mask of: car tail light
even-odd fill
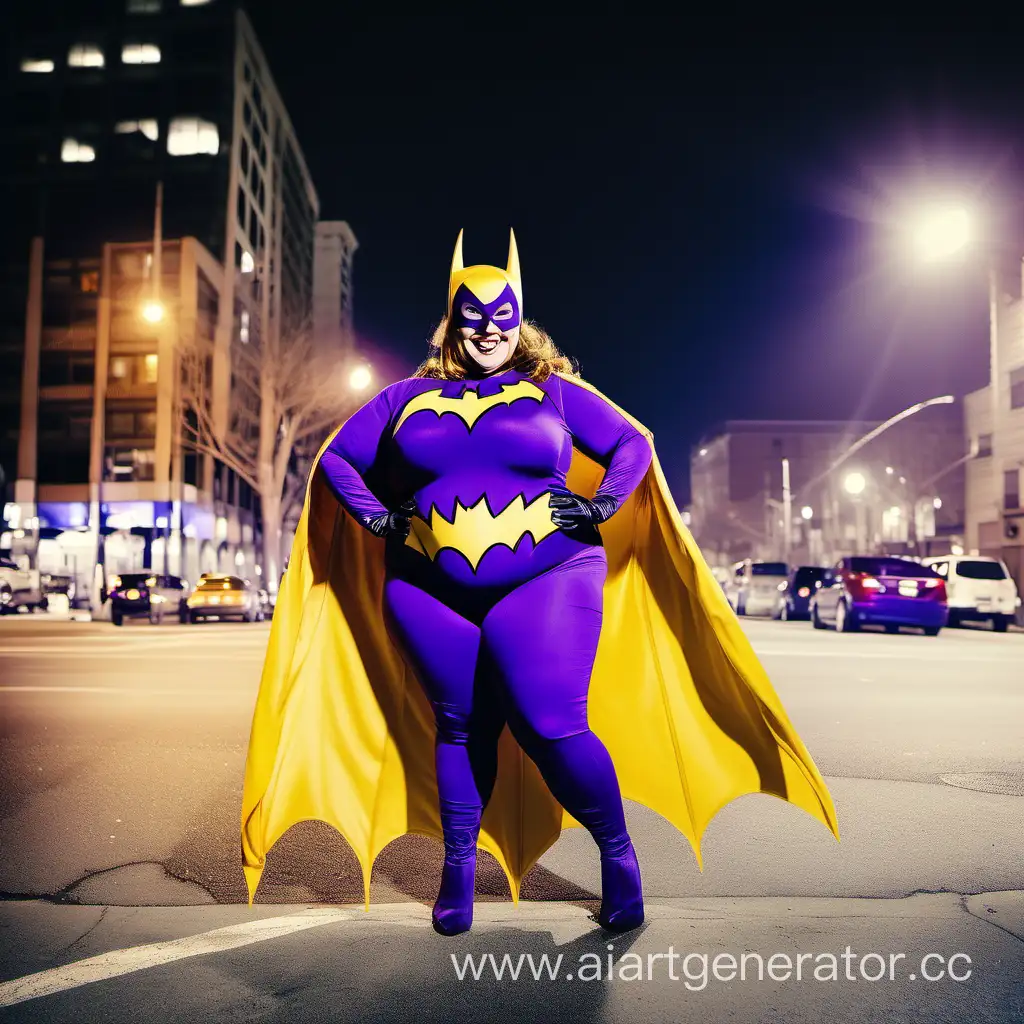
[[[810,589],[806,587],[802,587],[798,589],[798,596],[801,598],[806,598],[810,596]]]
[[[865,573],[852,572],[845,575],[846,583],[854,599],[867,599],[885,588],[879,580]]]

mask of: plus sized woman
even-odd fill
[[[414,376],[384,389],[337,431],[320,455],[296,547],[307,572],[278,612],[250,746],[243,814],[243,851],[252,897],[266,850],[291,822],[313,816],[335,823],[360,854],[366,884],[374,855],[385,841],[405,831],[442,832],[446,856],[432,923],[449,935],[470,928],[478,844],[498,855],[513,887],[566,823],[586,826],[601,852],[601,925],[619,931],[639,926],[644,914],[638,863],[624,820],[619,774],[627,774],[626,794],[659,809],[697,844],[708,819],[733,795],[758,790],[789,798],[835,828],[830,798],[670,502],[647,430],[575,375],[546,335],[523,318],[522,287],[514,235],[506,268],[463,265],[461,233],[450,276],[447,317],[435,334],[431,355]],[[289,709],[310,704],[304,687],[313,687],[312,707],[356,723],[309,726],[326,746],[315,769],[288,750]],[[324,661],[323,608],[327,607],[326,636],[343,639],[340,674]],[[433,743],[433,765],[424,763],[424,741]],[[396,668],[396,658],[411,669],[415,682]],[[269,799],[284,777],[288,793]],[[318,660],[329,681],[315,681]]]

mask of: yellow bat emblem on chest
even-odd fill
[[[497,514],[492,514],[483,496],[470,508],[457,501],[453,521],[449,522],[432,506],[429,522],[414,517],[406,545],[435,560],[439,552],[445,548],[456,550],[466,557],[474,572],[488,549],[497,545],[504,545],[513,550],[527,533],[531,534],[535,545],[559,528],[552,522],[548,501],[550,494],[546,492],[527,505],[523,496],[519,495]]]
[[[393,432],[395,434],[408,417],[417,411],[428,410],[435,412],[439,418],[446,413],[453,413],[459,416],[471,431],[477,419],[490,409],[500,405],[509,405],[521,399],[531,399],[542,402],[546,393],[530,380],[522,380],[510,385],[504,384],[496,395],[480,396],[475,390],[467,389],[459,397],[445,397],[440,388],[422,393],[411,399],[404,407]]]

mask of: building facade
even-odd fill
[[[313,330],[317,345],[321,352],[346,358],[353,354],[355,347],[353,312],[352,265],[358,243],[348,223],[343,221],[320,221],[316,227],[313,303]]]
[[[162,243],[159,294],[163,316],[158,323],[146,319],[154,289],[153,251],[150,245],[107,244],[98,260],[52,260],[42,264],[40,330],[31,341],[22,376],[22,413],[18,465],[22,499],[8,504],[7,548],[15,560],[26,560],[43,571],[74,577],[78,595],[88,596],[111,574],[146,568],[195,580],[201,572],[222,571],[258,577],[258,503],[248,485],[233,472],[190,446],[182,430],[182,353],[191,349],[212,360],[221,305],[229,293],[230,274],[196,239]]]
[[[710,433],[691,453],[691,529],[710,564],[724,566],[743,558],[781,559],[788,555],[791,564],[828,564],[853,551],[920,555],[944,551],[963,542],[964,502],[963,420],[959,405],[929,407],[883,432],[835,470],[828,470],[847,450],[879,424],[820,421],[729,421]],[[791,535],[786,545],[783,459],[788,465]]]
[[[4,137],[3,177],[14,202],[3,244],[5,273],[0,294],[0,360],[22,372],[0,376],[0,461],[5,479],[6,539],[40,560],[62,527],[77,534],[61,542],[83,545],[82,532],[92,537],[95,558],[130,568],[162,567],[165,555],[186,574],[233,564],[254,572],[258,505],[240,479],[217,460],[185,451],[176,385],[180,345],[207,345],[209,404],[219,435],[233,429],[236,412],[251,400],[237,387],[238,352],[259,350],[262,339],[309,321],[312,312],[314,243],[319,204],[297,139],[250,22],[238,5],[227,0],[112,0],[78,7],[43,1],[21,16],[9,38],[5,93],[16,127]],[[155,303],[163,308],[160,323],[147,322],[139,308]],[[128,530],[129,544],[101,540]]]
[[[1022,298],[1021,270],[1014,275],[991,282],[990,353],[990,385],[967,395],[965,424],[966,442],[978,453],[968,466],[967,481],[966,542],[970,551],[1004,559],[1020,590],[1024,594],[1024,449],[1024,302]]]

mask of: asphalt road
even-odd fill
[[[793,806],[760,795],[743,798],[721,811],[703,838],[704,873],[698,872],[687,841],[648,809],[629,806],[629,824],[640,856],[651,923],[640,939],[618,939],[617,956],[634,940],[649,948],[661,932],[741,950],[773,935],[820,948],[863,929],[890,944],[906,924],[905,948],[951,949],[969,920],[986,942],[1003,942],[985,988],[920,1002],[924,988],[890,988],[875,1009],[893,1019],[907,1018],[994,1020],[1024,1019],[1024,1002],[1007,1002],[1012,971],[1024,971],[1024,856],[1024,635],[948,629],[940,636],[821,633],[804,624],[746,620],[745,627],[836,801],[842,842]],[[2,979],[12,979],[99,952],[295,913],[296,907],[362,903],[358,867],[341,838],[323,825],[295,827],[270,854],[255,910],[248,910],[238,856],[240,790],[249,726],[268,627],[242,624],[167,625],[60,622],[42,615],[0,619],[0,866]],[[423,930],[437,884],[441,850],[435,842],[406,836],[383,853],[373,871],[374,915],[348,910],[347,949],[408,948],[409,964],[385,991],[371,968],[347,972],[352,1020],[401,1003],[407,988],[437,971],[434,935]],[[571,830],[544,858],[523,887],[530,904],[512,921],[503,878],[493,864],[482,866],[478,887],[482,908],[471,942],[491,934],[493,948],[586,949],[601,937],[587,917],[600,890],[596,849],[582,830]],[[337,998],[337,920],[272,941],[290,952],[278,965],[287,977],[239,1010],[234,987],[224,988],[223,957],[234,958],[233,984],[252,986],[249,969],[267,955],[259,944],[217,957],[217,1001],[202,1003],[208,1018],[230,1003],[232,1019],[310,1019],[318,1000]],[[783,1019],[812,1019],[830,999],[833,1019],[860,1019],[840,991],[763,985],[709,994],[691,1008],[696,1016],[736,1012],[738,1019],[765,1020],[760,1000],[768,990]],[[683,1019],[671,991],[652,983],[641,998],[581,998],[558,987],[548,994],[551,1019]],[[32,1001],[38,1019],[64,1020],[84,991],[102,1003],[142,991],[128,977]],[[497,984],[453,988],[450,973],[426,1010],[393,1019],[434,1019],[461,1002],[470,1009]],[[148,968],[175,997],[183,1021],[195,1007],[179,992],[189,971]],[[528,1000],[503,1009],[513,1019],[535,1019]]]

